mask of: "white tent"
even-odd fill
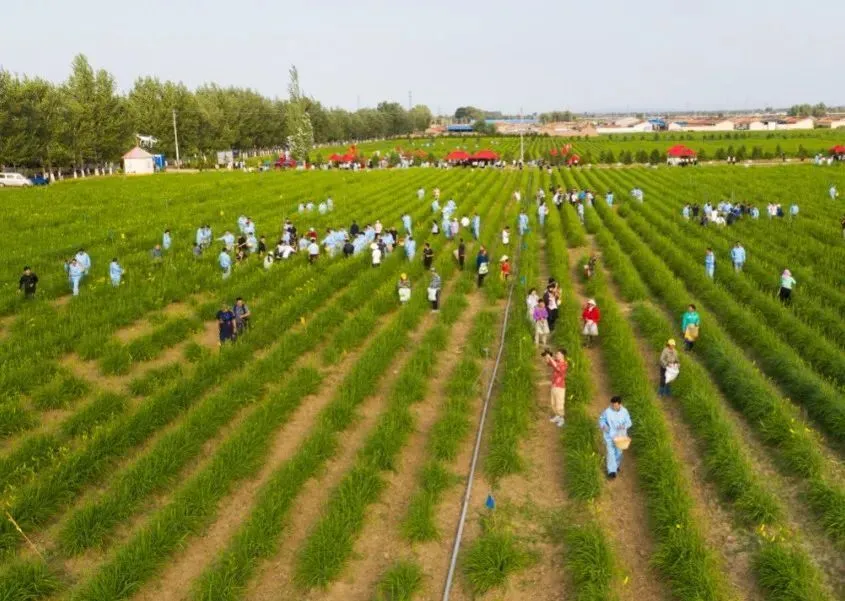
[[[124,173],[128,175],[131,174],[151,174],[155,171],[153,155],[137,146],[123,156],[124,168]]]

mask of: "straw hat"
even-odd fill
[[[500,262],[504,262],[508,261],[508,257],[507,255],[503,255],[500,260]]]
[[[370,249],[375,250],[378,248],[378,245],[374,242],[370,244]]]
[[[588,305],[591,305],[596,306],[596,301],[593,299],[588,299],[587,302]]]
[[[400,276],[400,279],[407,279],[407,275],[406,273],[402,273]]]
[[[668,345],[672,347],[675,347],[676,345],[676,341],[673,339],[669,339],[667,342]]]

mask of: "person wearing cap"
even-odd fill
[[[599,415],[598,424],[603,436],[606,447],[606,466],[608,479],[615,479],[620,469],[623,456],[623,451],[614,439],[621,438],[627,438],[627,430],[633,425],[629,412],[623,406],[623,400],[621,396],[615,396],[610,399],[610,405]]]
[[[410,300],[411,296],[411,283],[406,273],[401,273],[399,281],[397,287],[399,300],[401,304],[404,304]]]
[[[225,302],[215,316],[218,322],[219,344],[221,347],[225,341],[233,341],[235,338],[235,324],[236,318],[235,314]]]
[[[117,258],[115,256],[109,265],[109,275],[112,287],[116,287],[120,286],[124,272],[123,267],[119,263]]]
[[[588,347],[591,343],[593,338],[598,337],[598,325],[601,317],[599,309],[594,299],[588,299],[588,300],[582,312],[582,319],[584,323],[582,334],[585,336],[585,341]]]
[[[37,284],[39,280],[37,275],[33,272],[29,266],[25,266],[22,274],[19,280],[19,292],[22,292],[27,299],[31,299],[35,297]]]
[[[479,288],[483,286],[484,280],[489,272],[489,257],[486,249],[483,245],[480,246],[478,254],[476,258],[477,284]]]
[[[791,301],[791,294],[793,288],[797,282],[793,277],[789,269],[785,269],[782,273],[780,283],[780,288],[778,298],[784,304],[788,305]]]
[[[671,367],[676,370],[679,366],[679,358],[676,349],[676,343],[674,339],[669,339],[662,350],[659,358],[660,376],[660,384],[658,394],[660,396],[670,396],[671,392],[669,383],[666,376],[667,370]]]
[[[690,304],[687,310],[682,317],[681,329],[684,337],[685,349],[688,351],[692,349],[699,335],[700,321],[700,317],[694,304]]]
[[[565,403],[566,389],[566,378],[568,367],[565,349],[560,348],[553,354],[547,351],[542,354],[546,362],[552,369],[551,394],[551,407],[553,415],[549,420],[559,427],[564,426]],[[539,304],[536,310],[540,308]]]
[[[503,281],[508,281],[511,273],[511,265],[509,261],[509,257],[504,254],[500,260],[500,279]]]
[[[431,303],[433,313],[434,312],[439,312],[439,304],[441,288],[441,279],[435,268],[431,267],[431,280],[427,291],[428,293],[428,298]]]

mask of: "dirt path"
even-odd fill
[[[332,584],[326,591],[317,591],[317,597],[322,600],[351,601],[368,601],[372,596],[377,580],[390,563],[401,557],[407,558],[411,555],[408,543],[401,537],[400,528],[407,511],[410,494],[414,489],[420,471],[427,460],[426,447],[429,433],[439,415],[441,400],[445,398],[450,368],[458,364],[469,335],[474,317],[484,304],[484,299],[479,293],[470,293],[468,297],[468,306],[461,317],[451,329],[449,347],[439,355],[437,370],[440,375],[422,402],[414,405],[411,411],[415,415],[416,431],[411,437],[398,463],[396,472],[388,472],[386,490],[380,502],[370,510],[363,533],[357,539],[354,551],[356,559],[344,571],[345,578]],[[306,599],[314,597],[302,596]]]
[[[308,593],[301,591],[293,582],[296,553],[321,515],[331,493],[354,464],[359,450],[363,445],[377,423],[378,419],[386,408],[391,388],[413,352],[415,346],[434,322],[436,314],[428,313],[414,331],[409,335],[407,344],[395,357],[392,365],[375,390],[362,404],[357,412],[360,419],[355,424],[340,435],[337,447],[344,450],[332,459],[318,477],[310,479],[298,496],[289,514],[289,521],[283,536],[283,547],[275,557],[262,563],[248,587],[245,597],[251,601],[267,601],[281,599],[305,599],[322,598],[323,591],[318,589]]]
[[[413,553],[426,576],[418,599],[436,599],[441,594],[446,578],[454,536],[457,529],[466,483],[466,476],[468,472],[473,452],[478,419],[481,410],[482,396],[487,390],[493,370],[495,353],[501,338],[501,320],[498,321],[496,337],[491,345],[489,357],[480,362],[479,395],[473,400],[469,414],[473,416],[471,433],[461,445],[452,467],[460,473],[460,482],[446,491],[436,510],[435,522],[441,535],[441,539],[413,545]],[[474,511],[468,517],[468,527],[477,529],[477,524],[475,511],[482,507],[490,488],[488,483],[478,481],[474,484],[471,502]],[[500,301],[495,306],[496,314],[503,315],[505,301]],[[480,480],[482,476],[479,470],[475,477]]]
[[[636,601],[668,599],[668,592],[660,583],[659,575],[652,567],[649,561],[654,549],[650,534],[644,496],[636,477],[636,454],[630,451],[625,457],[624,468],[615,480],[608,482],[596,502],[597,518],[603,530],[608,534],[615,553],[625,573],[623,580],[624,585],[619,592],[620,601]],[[614,393],[610,387],[610,379],[599,344],[595,343],[584,350],[590,362],[590,372],[594,390],[594,395],[587,412],[597,418],[607,406],[609,400]],[[576,295],[581,305],[585,304],[587,299],[580,274],[576,273],[577,262],[570,265]],[[592,237],[588,236],[591,245],[581,253],[589,252],[593,243]],[[604,465],[604,453],[602,453],[602,465]]]

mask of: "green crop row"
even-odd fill
[[[726,398],[745,415],[747,421],[763,443],[769,446],[777,460],[777,464],[784,472],[807,480],[807,499],[809,508],[831,538],[840,544],[845,542],[845,491],[826,473],[825,464],[826,460],[819,449],[820,442],[800,419],[794,407],[780,396],[723,331],[716,318],[703,307],[699,307],[703,325],[696,350]],[[679,313],[691,302],[695,300],[660,259],[618,217],[607,211],[604,216],[605,223],[628,254],[640,273],[647,276],[647,281],[652,290],[673,313]]]
[[[417,542],[439,539],[440,533],[436,524],[436,509],[446,490],[458,482],[459,478],[449,470],[448,465],[456,459],[460,446],[471,432],[471,420],[472,400],[478,396],[481,374],[478,359],[483,349],[488,348],[496,329],[496,315],[490,311],[482,311],[475,318],[462,358],[455,367],[446,386],[446,394],[441,407],[441,414],[432,427],[427,444],[427,451],[430,458],[418,474],[418,488],[411,498],[402,526],[402,534],[408,541]]]
[[[821,585],[821,575],[811,559],[796,540],[783,518],[784,511],[778,500],[766,487],[739,440],[739,435],[705,370],[692,359],[681,356],[681,374],[673,385],[673,400],[679,402],[684,419],[697,438],[703,455],[707,478],[713,482],[721,498],[731,505],[736,515],[747,528],[755,530],[759,545],[753,552],[752,562],[758,583],[768,599],[798,601],[808,599],[832,599],[830,595]],[[633,318],[657,354],[663,347],[667,339],[673,336],[673,328],[666,323],[666,318],[655,309],[644,304],[637,304],[632,313]],[[781,557],[788,557],[793,568],[781,571]],[[779,573],[777,579],[772,580],[769,575]]]
[[[605,534],[593,516],[591,502],[598,497],[602,489],[598,434],[594,419],[587,410],[592,394],[589,360],[581,345],[580,324],[580,305],[576,297],[572,279],[572,269],[561,233],[559,216],[553,212],[549,215],[549,225],[546,240],[548,263],[552,268],[551,274],[561,285],[560,315],[552,339],[555,345],[566,349],[569,365],[566,381],[566,425],[561,436],[566,493],[576,504],[567,514],[567,522],[563,527],[563,540],[566,549],[565,560],[566,569],[571,575],[575,598],[579,601],[601,601],[614,599],[613,580],[617,572],[612,550]]]
[[[751,350],[763,369],[797,402],[801,403],[807,410],[810,416],[835,440],[845,440],[845,397],[835,388],[814,374],[807,366],[805,361],[815,365],[822,364],[841,363],[843,358],[837,353],[825,356],[829,349],[822,349],[816,337],[811,336],[814,341],[805,340],[800,354],[780,340],[779,333],[766,325],[777,319],[777,314],[758,313],[759,319],[750,319],[749,310],[709,280],[704,271],[693,264],[683,255],[677,252],[677,248],[664,238],[655,235],[654,228],[637,216],[632,214],[627,221],[640,236],[649,240],[650,248],[661,257],[677,276],[682,277],[692,292],[697,294],[715,313],[736,340]]]
[[[128,373],[134,363],[152,360],[167,348],[175,345],[202,328],[202,322],[195,318],[178,317],[165,320],[149,334],[138,338],[125,345],[118,343],[108,345],[100,362],[100,368],[103,373],[109,375]]]
[[[681,599],[729,599],[728,587],[716,557],[707,546],[692,511],[693,502],[682,467],[673,450],[668,426],[658,406],[633,334],[608,290],[602,271],[597,269],[588,286],[602,310],[602,333],[600,337],[604,357],[614,389],[623,396],[634,421],[633,449],[637,459],[636,471],[645,496],[655,550],[652,560],[675,595]]]
[[[429,382],[438,364],[438,356],[448,345],[450,327],[458,320],[468,304],[460,293],[452,293],[443,305],[437,324],[427,332],[398,376],[387,401],[387,407],[359,453],[354,464],[330,495],[321,516],[296,554],[294,580],[303,588],[323,587],[337,578],[352,552],[355,541],[364,523],[367,507],[376,502],[385,485],[383,472],[396,470],[397,457],[416,427],[411,407],[425,399]]]

